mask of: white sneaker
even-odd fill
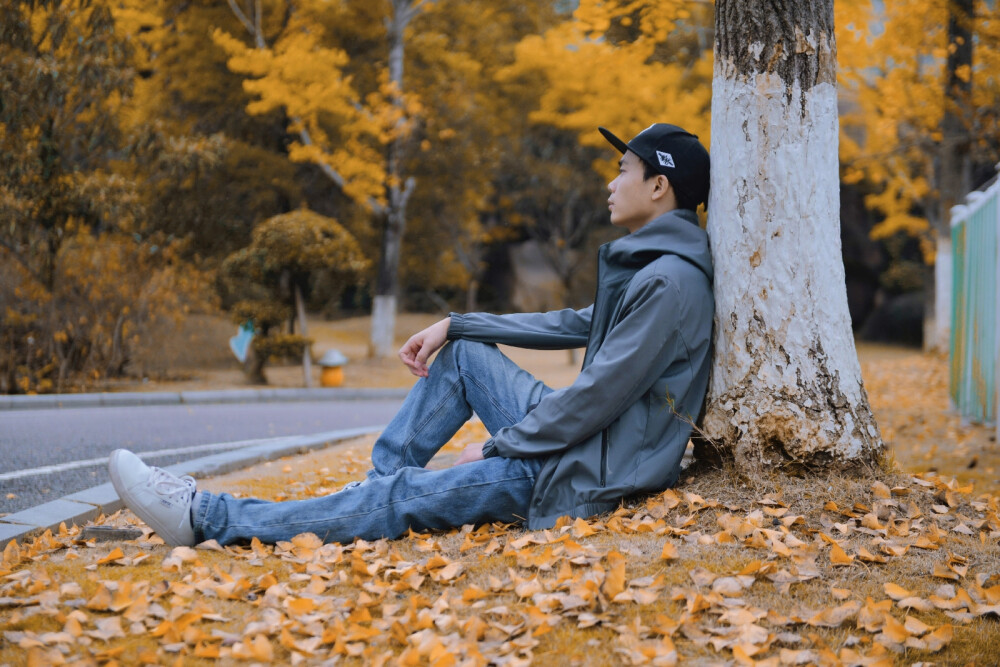
[[[178,477],[160,468],[147,466],[132,452],[119,448],[112,453],[109,463],[109,472],[113,486],[125,505],[159,534],[166,543],[176,546],[194,546],[195,540],[190,511],[195,492],[196,482],[191,476]]]

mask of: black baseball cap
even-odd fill
[[[604,127],[598,128],[602,135],[623,154],[630,150],[647,163],[657,172],[667,177],[676,192],[693,201],[695,205],[707,202],[710,182],[710,159],[707,151],[696,136],[675,125],[656,123],[646,128],[626,144]]]

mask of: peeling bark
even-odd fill
[[[864,390],[850,325],[839,231],[838,133],[832,0],[759,3],[746,0],[716,2],[716,41],[712,129],[712,178],[708,225],[716,271],[715,359],[703,423],[704,432],[722,450],[744,464],[779,465],[793,463],[811,466],[872,464],[884,447]]]

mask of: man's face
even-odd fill
[[[653,194],[657,184],[657,178],[643,179],[644,167],[637,155],[629,151],[624,154],[619,162],[620,168],[619,175],[607,186],[611,194],[608,199],[611,223],[634,232],[655,217],[657,210],[654,204]]]

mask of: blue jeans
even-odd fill
[[[214,539],[223,545],[248,541],[254,536],[267,543],[290,539],[300,533],[313,532],[326,542],[349,542],[358,537],[367,540],[398,537],[410,529],[420,531],[495,521],[511,522],[526,518],[532,489],[544,459],[492,458],[439,470],[427,470],[424,466],[475,412],[490,433],[519,422],[551,389],[503,355],[494,345],[457,340],[443,346],[425,378],[420,378],[394,418],[377,440],[372,451],[372,467],[364,484],[323,497],[298,501],[275,502],[204,493],[193,514],[196,541]]]

